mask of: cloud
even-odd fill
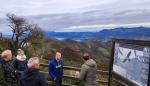
[[[31,15],[48,14],[66,13],[77,13],[85,11],[95,10],[97,9],[105,11],[105,10],[109,11],[113,13],[117,11],[133,10],[138,9],[144,9],[149,8],[150,10],[150,0],[133,0],[129,1],[125,0],[11,0],[9,1],[5,0],[1,0],[0,3],[0,16],[3,16],[7,13],[14,13],[18,15]]]
[[[69,32],[76,31],[76,32],[83,31],[99,31],[103,29],[110,29],[120,27],[137,27],[141,26],[150,27],[150,22],[147,22],[143,23],[138,23],[124,24],[101,24],[91,25],[87,25],[73,26],[66,28],[62,29],[62,31],[60,30],[57,32],[61,31],[59,32],[63,32],[64,30]]]
[[[0,6],[1,10],[0,8],[0,16],[4,16],[7,13],[16,13],[18,15],[34,15],[45,14],[49,14],[54,13],[52,14],[60,13],[77,12],[82,11],[82,9],[81,10],[78,8],[82,8],[87,7],[99,4],[99,5],[104,4],[115,0],[9,0],[11,1],[3,0],[3,1],[1,0],[0,3],[1,3]]]
[[[129,0],[131,1],[125,0],[9,0],[11,1],[4,0],[0,0],[0,19],[1,17],[5,17],[6,13],[14,13],[19,16],[25,16],[31,23],[34,22],[35,24],[39,24],[43,29],[43,30],[50,31],[96,31],[102,28],[107,28],[125,26],[149,26],[150,18],[149,19],[150,11],[150,0]],[[3,24],[2,19],[0,22],[0,31],[8,31],[6,24]],[[1,28],[5,28],[6,29],[1,29]],[[40,17],[35,17],[38,16]]]

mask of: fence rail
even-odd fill
[[[103,71],[103,70],[97,70],[97,73],[101,75],[104,75],[107,76],[107,80],[97,80],[98,83],[100,84],[105,84],[106,85],[108,84],[108,75],[109,75],[109,72],[108,71]],[[73,70],[73,71],[80,71],[82,69],[77,67],[79,67],[65,66],[63,67],[64,70]],[[66,79],[73,79],[73,80],[77,80],[77,78],[75,78],[75,76],[64,75],[63,78],[66,78]],[[48,64],[40,64],[40,66],[42,66],[42,67],[48,67]],[[63,85],[63,86],[76,86],[76,85]],[[48,72],[43,72],[44,74],[48,75]],[[52,84],[52,82],[50,80],[49,83],[51,83]],[[42,71],[41,71],[42,72]]]
[[[100,84],[108,85],[109,71],[97,70],[97,74],[99,74],[99,75],[104,75],[104,76],[107,76],[107,80],[97,80],[97,81]],[[80,71],[82,69],[77,67],[72,67],[72,66],[65,66],[63,67],[64,70],[73,70],[73,71]],[[127,84],[125,84],[125,82],[121,80],[118,80],[122,78],[113,78],[113,81],[121,85],[121,86],[128,86]],[[66,79],[79,80],[77,78],[75,78],[75,76],[70,76],[70,75],[64,75],[63,78],[66,78]],[[77,86],[78,85],[66,84],[62,86]],[[42,67],[48,67],[48,64],[41,64],[40,66],[42,66]],[[48,72],[43,72],[44,74],[48,75]],[[51,81],[48,81],[49,82],[49,84],[54,84]],[[115,77],[118,76],[114,73],[113,74]],[[129,83],[129,81],[127,81],[126,83]],[[131,85],[131,86],[136,86],[136,85]],[[41,71],[42,72],[42,71]]]

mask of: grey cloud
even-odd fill
[[[24,0],[12,0],[8,2],[4,1],[0,1],[2,3],[0,6],[0,13],[0,17],[4,17],[6,13],[14,13],[20,16],[21,15],[23,16],[31,23],[37,24],[41,26],[44,30],[53,31],[65,31],[68,30],[64,28],[68,28],[72,26],[79,26],[101,24],[128,24],[145,23],[150,22],[150,17],[149,19],[150,11],[150,0],[129,0],[131,1],[123,0],[60,0],[32,0],[28,1]],[[0,25],[4,28],[7,23],[2,21],[4,19],[0,20]],[[83,31],[88,30],[88,32],[90,28],[84,28]],[[97,28],[91,28],[97,30],[99,29]],[[0,31],[3,31],[2,28]],[[75,31],[79,29],[74,30]]]

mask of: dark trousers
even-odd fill
[[[62,86],[62,78],[57,78],[59,79],[54,80],[54,86]]]

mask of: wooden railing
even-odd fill
[[[108,74],[110,73],[108,71],[103,71],[103,70],[97,70],[97,74],[100,74],[101,76],[105,76],[105,78],[106,80],[97,80],[97,81],[99,84],[105,84],[107,86],[108,83]],[[81,68],[77,68],[77,67],[65,66],[63,67],[64,70],[80,71],[81,70]],[[77,80],[77,78],[75,78],[75,76],[64,75],[63,78],[66,78],[66,79],[73,79],[73,80]],[[48,67],[48,64],[41,64],[40,66],[42,67]],[[77,85],[67,85],[67,84],[62,86],[77,86]],[[47,76],[48,72],[43,72],[43,73],[45,73]],[[49,81],[50,84],[52,84],[52,82],[51,81]],[[41,71],[42,72],[42,71]]]

